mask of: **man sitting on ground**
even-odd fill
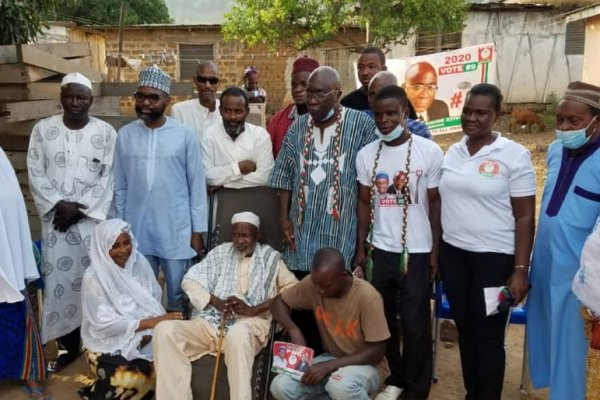
[[[299,381],[285,375],[279,375],[273,380],[270,391],[276,400],[295,400],[307,395],[328,394],[333,400],[368,399],[370,393],[375,392],[389,373],[387,362],[384,356],[385,350],[385,342],[390,336],[384,313],[382,298],[373,286],[361,279],[355,278],[346,271],[343,256],[338,250],[331,248],[324,248],[315,253],[311,273],[295,286],[285,290],[271,302],[271,310],[276,321],[281,323],[290,336],[293,343],[306,346],[306,341],[300,329],[289,316],[290,308],[312,310],[316,318],[321,340],[326,353],[317,356]]]
[[[191,268],[185,276],[182,285],[194,308],[191,321],[165,321],[158,324],[154,331],[153,345],[157,383],[157,399],[192,399],[191,382],[192,369],[191,362],[207,354],[215,355],[221,320],[227,318],[226,331],[223,343],[224,360],[227,366],[231,400],[250,400],[252,396],[251,389],[251,377],[254,358],[267,343],[271,318],[268,312],[270,299],[283,289],[293,286],[298,281],[287,268],[280,254],[269,246],[258,244],[260,222],[259,217],[250,212],[242,212],[232,216],[232,242],[221,244],[208,253],[205,259]]]

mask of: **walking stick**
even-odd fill
[[[220,327],[218,341],[216,351],[216,359],[211,388],[210,400],[215,400],[217,380],[220,367],[220,362],[222,347],[223,342],[225,333],[225,326],[227,318],[223,315]]]
[[[208,192],[209,209],[208,226],[207,234],[207,238],[206,253],[212,249],[213,245],[213,236],[214,222],[213,224],[214,202],[215,192]]]

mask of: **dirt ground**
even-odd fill
[[[521,393],[521,384],[523,357],[524,331],[524,325],[510,325],[506,339],[507,359],[503,399],[507,400],[526,399],[547,399],[547,392],[543,390],[537,391],[531,389],[525,381],[526,396]],[[430,400],[453,400],[464,399],[464,392],[461,373],[458,346],[454,342],[438,346],[438,358],[436,371],[438,380],[432,387]],[[55,400],[78,400],[77,389],[86,384],[90,378],[89,368],[82,357],[60,373],[50,375],[50,388]],[[545,176],[545,161],[547,145],[554,139],[554,134],[550,132],[529,134],[521,133],[512,135],[508,134],[503,135],[522,144],[531,151],[538,187],[538,210]],[[0,383],[0,400],[25,400],[29,397],[23,393],[18,382],[5,381]],[[461,133],[439,136],[434,140],[445,150],[460,139]],[[507,130],[501,128],[507,125],[506,121],[500,121],[499,128],[503,133]],[[48,352],[52,353],[55,349],[49,348]]]

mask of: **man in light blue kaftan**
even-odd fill
[[[581,304],[572,292],[571,285],[575,274],[579,267],[580,254],[586,238],[592,231],[600,216],[600,87],[578,82],[572,82],[558,105],[556,117],[557,140],[549,146],[547,161],[547,179],[543,194],[541,210],[531,267],[531,287],[527,303],[528,310],[527,333],[532,381],[535,387],[550,387],[550,400],[585,400],[586,357],[587,347],[580,310]]]
[[[362,147],[376,139],[374,121],[364,113],[340,106],[338,101],[341,94],[339,78],[336,71],[329,67],[321,67],[314,70],[308,79],[306,93],[307,114],[301,116],[294,121],[285,137],[276,161],[269,185],[280,190],[280,217],[282,232],[287,245],[283,255],[287,265],[299,279],[309,274],[311,261],[318,250],[324,247],[337,248],[344,256],[346,267],[349,267],[354,253],[356,240],[358,187],[355,168],[356,155]]]
[[[207,231],[206,187],[200,150],[195,133],[177,121],[164,115],[164,111],[170,100],[168,95],[170,82],[169,76],[156,67],[149,67],[141,70],[139,87],[134,96],[139,119],[121,128],[117,137],[114,166],[115,184],[115,206],[116,216],[130,223],[134,234],[139,243],[139,250],[149,261],[157,275],[161,265],[166,279],[169,310],[181,309],[181,282],[190,259],[201,253],[202,249],[201,233]]]

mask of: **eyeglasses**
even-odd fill
[[[215,77],[206,77],[199,75],[197,75],[196,78],[197,82],[204,84],[209,83],[212,85],[215,85],[219,83],[219,78]]]
[[[416,84],[412,85],[410,84],[406,87],[419,92],[422,92],[426,90],[430,92],[434,92],[438,89],[438,85],[430,85]]]
[[[338,91],[338,89],[332,89],[332,90],[328,92],[320,91],[314,91],[306,90],[305,93],[306,98],[307,102],[310,98],[313,98],[319,102],[325,100],[326,97],[333,93]]]
[[[159,101],[164,97],[160,95],[155,93],[145,94],[141,92],[137,91],[133,95],[136,102],[143,103],[146,99],[151,104],[155,104],[159,102]]]

